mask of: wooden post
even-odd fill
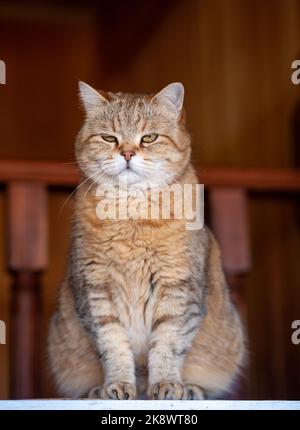
[[[39,275],[46,269],[48,262],[47,249],[48,245],[47,234],[47,190],[43,184],[27,182],[13,182],[8,185],[8,266],[13,276],[11,316],[11,333],[9,342],[11,347],[10,388],[10,397],[16,399],[34,398],[40,396],[40,350],[41,304]]]
[[[246,312],[246,302],[244,297],[243,282],[243,276],[250,270],[251,264],[249,233],[247,206],[247,197],[245,189],[233,188],[224,188],[220,187],[211,189],[209,195],[209,200],[211,216],[211,225],[220,245],[224,270],[226,274],[232,297],[238,308],[241,316],[244,322],[245,328],[247,319]],[[233,393],[233,398],[239,399],[243,399],[247,398],[247,393],[246,382],[240,379],[234,388]]]

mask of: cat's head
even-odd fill
[[[183,110],[184,88],[181,83],[173,83],[167,86],[155,95],[142,95],[97,91],[85,83],[79,82],[80,98],[86,114],[85,121],[78,135],[76,143],[76,156],[79,164],[84,174],[98,184],[105,183],[118,184],[120,180],[125,180],[129,186],[159,185],[172,184],[180,177],[189,163],[191,148],[189,135],[184,124],[184,114]]]

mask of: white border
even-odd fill
[[[300,410],[300,401],[228,401],[221,400],[199,401],[146,401],[142,400],[128,401],[98,400],[2,400],[0,403],[0,410],[97,410],[101,411],[120,410],[209,410]]]

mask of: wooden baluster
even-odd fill
[[[247,197],[245,189],[233,188],[223,188],[212,188],[209,193],[209,201],[211,216],[211,222],[212,228],[219,242],[221,250],[223,265],[231,291],[232,297],[236,304],[246,327],[246,301],[244,300],[243,277],[250,270],[251,264],[249,233],[247,206]],[[247,397],[246,381],[240,379],[237,383],[233,391],[233,398],[242,399]]]
[[[11,318],[11,334],[10,338],[11,352],[10,385],[10,398],[32,398],[40,396],[40,350],[41,304],[39,276],[46,269],[48,261],[47,250],[48,245],[47,210],[47,190],[43,184],[27,182],[13,182],[8,185],[8,266],[13,276]]]

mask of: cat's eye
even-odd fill
[[[144,135],[141,140],[142,143],[151,143],[153,142],[158,138],[158,134],[154,133],[152,133],[150,134]]]
[[[117,143],[118,141],[116,137],[112,135],[105,134],[101,134],[101,138],[106,141],[109,142]]]

